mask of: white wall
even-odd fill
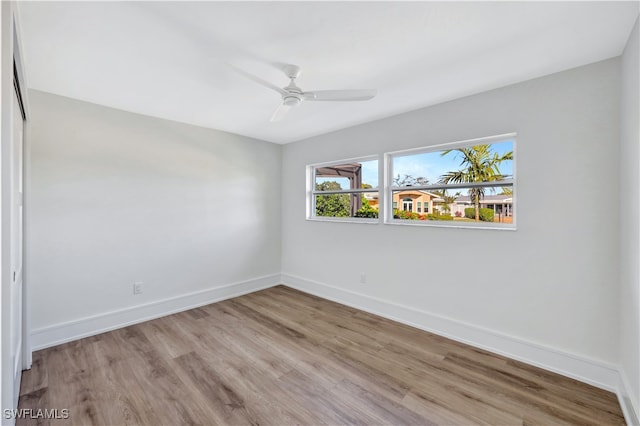
[[[451,319],[454,323],[474,326],[496,336],[507,336],[569,354],[607,366],[618,362],[618,279],[619,230],[617,221],[619,198],[617,182],[619,155],[619,59],[613,59],[306,140],[283,147],[283,279],[323,294],[353,295],[352,301],[402,305],[410,310],[399,309],[397,317],[412,309],[430,314],[422,318]],[[517,232],[505,231],[314,222],[305,220],[305,168],[306,164],[494,135],[517,131]],[[567,215],[560,215],[566,206],[582,205]],[[359,284],[360,272],[366,272],[368,284]]]
[[[640,254],[640,136],[639,132],[640,122],[640,110],[639,105],[640,87],[639,56],[640,46],[639,24],[637,20],[623,54],[621,64],[621,141],[620,164],[620,191],[621,195],[620,224],[621,293],[620,304],[620,356],[621,372],[626,383],[629,399],[634,407],[636,415],[640,414]]]
[[[111,327],[134,318],[139,320],[143,313],[130,308],[199,292],[183,302],[190,305],[206,299],[206,291],[233,283],[277,284],[281,265],[280,234],[280,192],[281,146],[226,133],[125,112],[33,90],[30,94],[32,114],[28,184],[28,273],[35,348],[91,332],[91,328]],[[85,319],[103,315],[109,318],[80,329],[71,327]],[[144,293],[134,297],[132,287],[135,281],[144,281]],[[166,304],[152,312],[144,311],[145,315],[159,315],[163,309],[175,309],[181,306]],[[250,291],[253,287],[244,285],[241,290]],[[132,314],[120,316],[121,309]]]
[[[638,23],[621,60],[614,59],[332,133],[282,147],[230,134],[133,114],[36,91],[29,93],[32,110],[28,183],[28,272],[33,330],[42,337],[34,343],[40,347],[151,315],[159,315],[178,306],[163,302],[191,295],[183,304],[206,302],[211,290],[240,282],[239,292],[277,283],[280,271],[292,283],[328,295],[395,304],[399,319],[411,322],[402,312],[425,312],[424,318],[467,326],[532,344],[528,349],[545,348],[602,365],[620,364],[636,413],[639,405],[639,242]],[[518,231],[498,231],[311,222],[305,220],[305,165],[504,133],[517,131]],[[568,217],[558,217],[553,210],[566,205],[584,205]],[[144,294],[132,296],[132,282],[144,281]],[[367,284],[358,283],[362,272],[367,273]],[[613,183],[620,172],[620,188]]]

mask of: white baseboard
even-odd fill
[[[103,313],[68,322],[56,324],[31,331],[32,348],[34,351],[105,332],[130,325],[147,321],[153,319],[227,299],[275,286],[281,283],[281,274],[275,274],[244,281],[225,285],[144,304]]]
[[[635,406],[631,396],[630,387],[628,385],[627,376],[621,366],[619,369],[620,374],[620,378],[618,386],[617,394],[625,419],[628,426],[640,426],[640,419],[638,407]]]
[[[619,386],[619,376],[617,366],[607,364],[545,346],[519,338],[410,307],[386,301],[373,297],[289,274],[282,273],[283,285],[305,292],[412,326],[442,336],[545,369],[616,393]]]

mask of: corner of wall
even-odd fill
[[[634,406],[633,398],[630,394],[630,387],[627,378],[628,376],[621,365],[619,368],[619,381],[616,393],[627,425],[632,426],[640,426],[640,421],[637,410]]]
[[[619,342],[620,402],[629,424],[639,425],[640,409],[640,233],[640,134],[640,90],[639,86],[640,76],[640,17],[638,17],[632,30],[621,57],[621,66],[620,89],[621,95],[620,118],[620,172],[619,177],[620,195],[619,240],[620,250],[619,263],[620,277],[619,281],[620,291],[620,333]]]

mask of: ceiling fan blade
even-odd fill
[[[231,64],[226,64],[236,72],[257,83],[263,86],[273,90],[277,92],[282,95],[286,95],[287,93],[285,90],[269,82],[258,77]]]
[[[365,89],[361,90],[329,90],[306,92],[303,94],[304,100],[315,101],[362,101],[369,100],[376,96],[377,92],[376,90],[370,90]]]
[[[284,118],[292,107],[293,106],[282,103],[276,110],[273,114],[270,120],[270,122],[274,122],[279,121]]]

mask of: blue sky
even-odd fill
[[[402,179],[406,174],[415,177],[423,177],[427,178],[430,184],[436,184],[442,175],[449,171],[459,170],[463,168],[460,164],[462,158],[460,153],[453,151],[445,156],[441,156],[441,151],[435,151],[422,154],[398,157],[395,157],[393,161],[393,174],[394,178],[399,174]],[[513,150],[513,142],[510,141],[491,144],[492,150],[500,155]],[[513,175],[513,161],[505,161],[500,166],[500,170],[502,174]]]
[[[429,184],[435,184],[439,180],[441,175],[449,171],[457,170],[461,169],[460,163],[461,159],[460,154],[454,151],[445,156],[441,156],[440,151],[436,151],[416,155],[398,156],[393,159],[393,176],[395,177],[399,174],[402,179],[407,174],[415,178],[422,177],[428,178]],[[374,188],[378,186],[378,163],[376,160],[362,162],[363,182],[371,184]],[[492,144],[492,150],[500,155],[513,150],[513,141],[506,141]],[[349,183],[347,178],[335,178],[318,178],[316,182],[333,181],[338,181],[343,189],[349,188]],[[505,161],[500,166],[500,171],[504,174],[509,175],[513,175],[513,161]]]

